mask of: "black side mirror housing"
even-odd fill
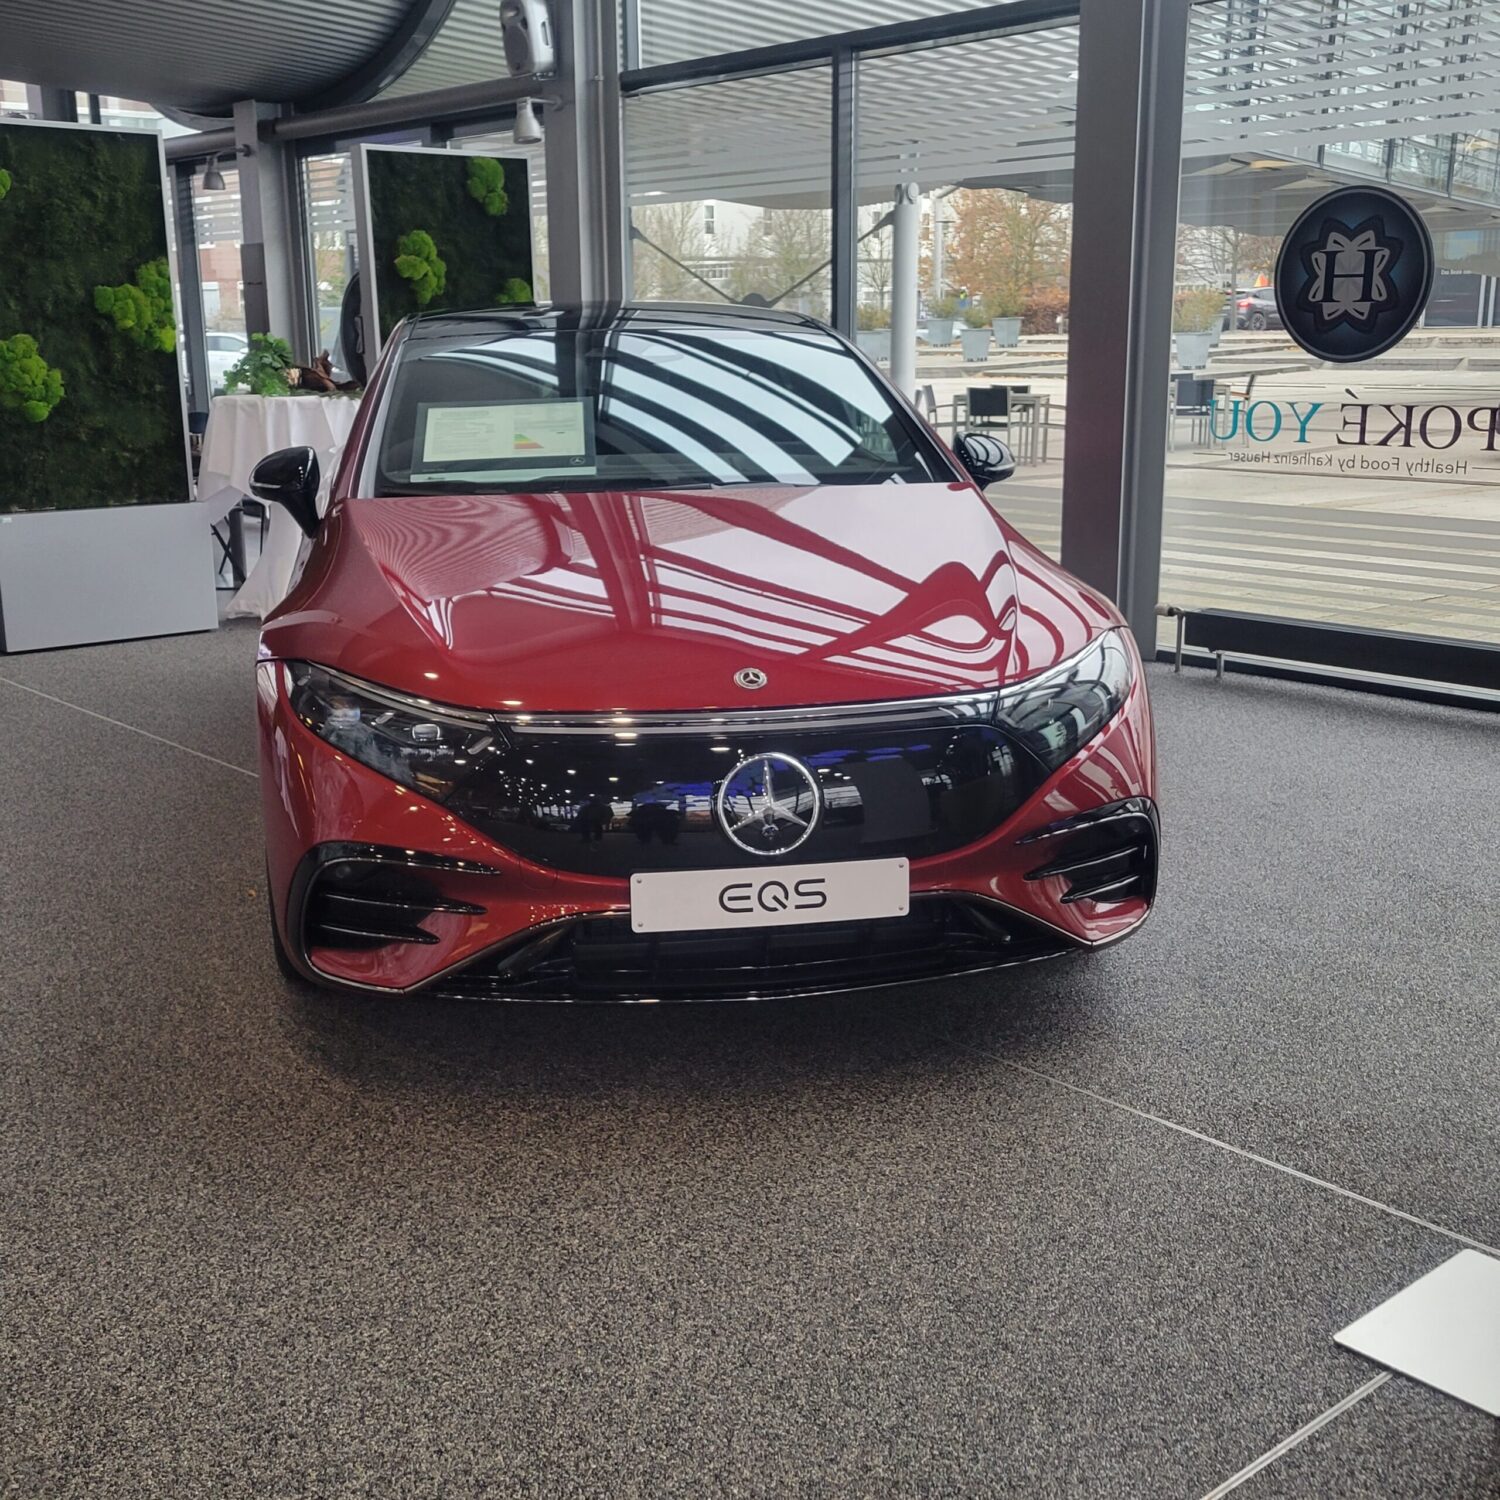
[[[982,433],[962,433],[954,441],[954,452],[961,465],[980,488],[1008,479],[1013,475],[1016,465],[1014,456],[1008,445],[999,439]]]
[[[250,492],[260,500],[280,504],[288,511],[306,536],[311,537],[317,533],[320,523],[317,500],[320,483],[320,468],[316,451],[310,447],[296,447],[278,451],[264,458],[255,466],[250,479]]]

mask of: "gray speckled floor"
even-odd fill
[[[0,661],[5,797],[0,803],[0,1341],[10,1372],[0,1419],[0,1494],[12,1496],[1201,1496],[1367,1380],[1373,1367],[1331,1343],[1332,1332],[1453,1252],[1454,1239],[1147,1117],[1153,1114],[1490,1245],[1500,1241],[1500,932],[1494,820],[1479,793],[1500,783],[1496,719],[1274,684],[1156,675],[1169,840],[1160,913],[1137,939],[1105,955],[937,988],[777,1006],[570,1012],[382,1004],[287,993],[266,945],[253,765],[251,629]],[[1244,1485],[1245,1497],[1500,1496],[1494,1422],[1398,1378]],[[208,761],[133,734],[111,718],[198,750]]]

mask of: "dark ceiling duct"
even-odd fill
[[[7,76],[25,82],[143,100],[197,116],[224,117],[236,100],[251,99],[315,109],[369,98],[390,85],[421,55],[452,7],[454,0],[5,0],[0,6],[0,56]]]

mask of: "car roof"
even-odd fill
[[[498,331],[718,330],[779,331],[800,330],[836,338],[827,325],[809,315],[768,307],[741,304],[654,302],[650,303],[562,303],[423,313],[408,319],[407,340],[448,339]]]

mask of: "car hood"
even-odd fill
[[[335,503],[290,597],[265,625],[263,646],[271,656],[311,658],[363,678],[443,702],[516,711],[703,710],[862,701],[983,689],[1041,669],[1111,622],[1087,595],[1010,532],[975,488],[959,484],[354,499]],[[745,667],[765,673],[765,687],[747,691],[734,678]],[[1019,600],[1016,552],[1024,557],[1025,593]]]

